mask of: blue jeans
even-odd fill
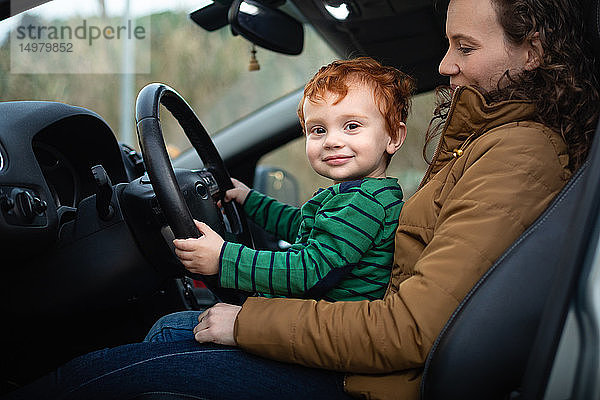
[[[343,374],[330,371],[308,368],[296,365],[277,362],[246,353],[238,348],[196,343],[191,332],[196,323],[198,313],[183,312],[170,315],[159,320],[151,330],[145,342],[125,345],[98,351],[76,358],[50,374],[9,395],[7,399],[131,399],[143,393],[177,393],[200,399],[350,399],[343,391]]]
[[[155,323],[149,331],[144,340],[144,342],[173,342],[185,340],[194,340],[193,328],[198,324],[198,318],[202,311],[183,311],[164,316],[155,322]]]

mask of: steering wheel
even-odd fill
[[[233,187],[230,176],[218,152],[205,128],[186,101],[173,89],[161,83],[152,83],[147,85],[139,92],[136,102],[136,125],[145,167],[158,203],[175,237],[180,239],[200,237],[200,233],[194,223],[190,206],[194,211],[194,217],[205,222],[225,239],[252,246],[252,240],[244,212],[236,202],[227,203],[223,201],[225,192]],[[174,171],[169,158],[163,136],[159,116],[160,103],[164,106],[176,119],[204,164],[204,168],[198,171],[180,170]],[[204,281],[215,294],[225,300],[229,295],[227,291],[216,287],[216,276],[208,277],[190,273],[185,269],[187,275]],[[223,206],[223,211],[217,204],[220,199]]]

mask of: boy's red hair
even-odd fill
[[[338,95],[337,103],[344,98],[348,90],[348,83],[354,80],[370,85],[373,89],[375,101],[386,122],[389,135],[395,138],[398,133],[400,124],[405,122],[411,105],[411,96],[414,89],[414,80],[408,75],[391,66],[384,66],[370,57],[360,57],[349,60],[339,60],[322,67],[305,86],[304,94],[299,104],[297,111],[303,131],[305,132],[305,122],[303,108],[304,100],[315,101],[322,100],[328,92]]]

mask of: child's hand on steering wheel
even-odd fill
[[[185,268],[191,272],[206,275],[213,275],[218,273],[219,269],[219,260],[220,254],[224,241],[219,234],[214,231],[205,223],[194,220],[195,223],[202,236],[198,238],[176,239],[173,241],[175,248],[175,253]]]

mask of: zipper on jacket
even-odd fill
[[[448,122],[451,118],[455,108],[456,108],[456,99],[461,91],[463,90],[463,86],[458,86],[455,90],[452,97],[451,102],[450,108],[445,122],[444,127],[440,136],[439,142],[434,153],[432,160],[426,172],[417,189],[417,191],[424,185],[432,169],[436,162],[438,157],[441,150],[441,146],[448,127]],[[388,282],[386,290],[383,298],[385,299],[389,294],[392,282],[391,279]]]
[[[462,92],[463,88],[464,87],[460,86],[455,89],[452,97],[449,111],[437,146],[433,156],[432,160],[427,169],[426,172],[417,189],[417,191],[424,185],[432,170],[438,158],[441,151],[441,146],[448,127],[448,122],[450,121],[455,108],[456,108],[456,100],[460,92]]]

